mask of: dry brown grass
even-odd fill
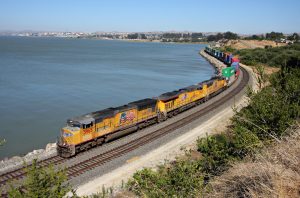
[[[261,48],[265,48],[265,46],[269,46],[276,47],[286,46],[288,44],[284,43],[276,43],[275,41],[265,40],[260,41],[258,40],[229,40],[225,45],[225,46],[229,46],[236,49],[248,49]]]
[[[300,197],[300,129],[298,125],[298,129],[293,129],[292,135],[284,139],[279,143],[269,148],[265,148],[262,152],[255,154],[256,158],[251,160],[250,159],[243,162],[234,164],[232,168],[221,176],[215,179],[211,184],[212,191],[206,197]]]
[[[116,195],[110,197],[117,198],[131,198],[138,197],[132,192],[131,192],[124,190],[125,191],[121,191],[116,194]]]

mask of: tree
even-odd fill
[[[192,33],[191,36],[191,41],[193,42],[197,42],[202,41],[203,35],[202,33]]]
[[[293,35],[288,36],[288,38],[286,39],[293,41],[298,41],[299,39],[299,35],[296,33],[291,34]]]
[[[223,33],[219,33],[215,35],[210,35],[207,37],[207,41],[217,41],[223,39],[223,38],[228,39],[235,40],[239,38],[240,37],[236,34],[228,31],[228,32]]]
[[[283,33],[279,32],[276,32],[272,31],[271,33],[267,33],[266,35],[266,39],[273,40],[280,40],[281,38],[285,38],[284,37]]]
[[[217,41],[224,38],[223,34],[221,33],[219,33],[215,35],[210,35],[207,37],[207,41],[210,41],[208,42],[213,41]]]
[[[147,39],[146,35],[144,34],[140,34],[141,39]]]
[[[201,33],[192,33],[191,36],[193,38],[202,38],[203,36],[203,34]]]
[[[163,38],[171,39],[174,38],[180,38],[181,36],[181,34],[173,33],[164,33],[163,36]]]
[[[224,38],[227,39],[235,40],[239,38],[238,35],[229,31],[227,33],[226,31],[223,35]]]
[[[138,37],[138,33],[134,33],[136,34],[128,34],[127,38],[130,39],[137,39]]]
[[[31,168],[27,168],[27,176],[24,183],[23,188],[25,191],[20,188],[16,188],[12,186],[8,192],[8,197],[19,198],[23,197],[34,198],[61,198],[65,196],[71,189],[70,184],[66,183],[67,179],[66,170],[58,170],[56,171],[52,165],[46,168],[39,168],[36,160],[35,159],[30,167]]]

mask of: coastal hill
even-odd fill
[[[282,42],[278,42],[271,40],[244,40],[238,39],[240,40],[227,40],[222,43],[223,45],[224,46],[231,47],[235,49],[249,49],[260,48],[264,48],[267,46],[275,47],[279,47],[289,45],[286,43]]]

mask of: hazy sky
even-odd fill
[[[300,0],[196,0],[0,0],[0,31],[7,30],[66,31],[82,31],[86,32],[105,31],[168,31],[172,30],[179,31],[200,31],[204,32],[227,31],[231,31],[239,33],[258,33],[274,31],[278,31],[287,33],[296,32],[300,32]]]

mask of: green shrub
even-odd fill
[[[198,151],[202,153],[203,157],[200,161],[201,169],[206,175],[211,176],[218,175],[228,168],[227,165],[229,160],[233,158],[232,142],[229,136],[225,134],[216,134],[218,135],[209,136],[197,140]]]
[[[134,192],[139,196],[152,197],[193,197],[200,193],[203,185],[203,178],[202,174],[199,170],[199,164],[195,161],[179,160],[169,166],[163,166],[159,167],[157,171],[155,171],[146,168],[140,171],[137,171],[133,176],[133,177],[127,184],[128,189]]]
[[[234,151],[233,156],[238,159],[242,159],[247,155],[258,149],[262,147],[262,141],[259,139],[257,135],[253,133],[245,127],[243,126],[234,126],[233,130],[234,132],[233,141]]]
[[[66,183],[67,177],[65,170],[60,170],[56,171],[52,165],[46,168],[39,168],[37,164],[37,160],[34,160],[32,165],[27,170],[27,176],[24,183],[23,187],[24,191],[19,188],[16,188],[12,186],[8,192],[8,197],[19,198],[33,198],[37,197],[42,198],[61,198],[65,196],[71,189],[70,184]]]
[[[222,50],[227,51],[233,53],[234,55],[238,55],[242,63],[255,66],[261,64],[263,64],[275,67],[280,67],[285,64],[291,60],[296,60],[290,65],[296,66],[300,66],[300,45],[298,44],[294,44],[292,45],[280,47],[267,48],[261,49],[263,48],[247,49],[235,50],[229,47],[226,47]]]
[[[282,136],[285,129],[291,124],[294,119],[290,112],[294,108],[289,105],[287,100],[279,94],[271,87],[265,88],[258,94],[253,97],[249,105],[235,115],[232,120],[235,126],[242,126],[253,133],[257,135],[260,139],[277,138]]]

